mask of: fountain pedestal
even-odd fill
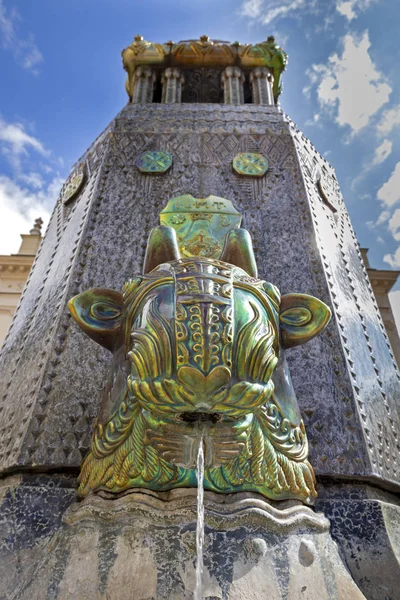
[[[124,53],[130,102],[74,166],[58,200],[0,358],[0,600],[58,598],[84,600],[191,598],[194,589],[196,490],[160,496],[142,491],[118,498],[121,491],[138,487],[160,489],[197,485],[194,472],[178,473],[164,462],[193,466],[190,443],[180,444],[189,425],[187,400],[178,407],[179,388],[168,406],[159,395],[156,402],[183,418],[175,422],[166,415],[161,424],[150,413],[132,413],[132,427],[127,435],[125,416],[132,408],[119,393],[128,378],[123,344],[113,364],[107,349],[121,340],[117,333],[122,286],[161,258],[173,263],[179,254],[146,253],[146,240],[162,214],[162,226],[181,228],[182,253],[222,251],[227,232],[239,226],[239,213],[244,216],[243,226],[251,233],[256,261],[242,256],[236,296],[243,299],[243,285],[256,283],[256,291],[242,305],[249,306],[268,292],[267,318],[259,331],[270,359],[266,322],[278,320],[276,289],[253,280],[267,278],[287,297],[289,292],[307,291],[331,307],[333,318],[325,331],[306,346],[292,347],[287,358],[294,389],[287,391],[288,373],[283,361],[277,369],[283,401],[260,413],[253,428],[252,457],[247,456],[246,418],[232,433],[229,421],[216,420],[221,444],[215,446],[213,464],[223,464],[232,441],[243,446],[243,463],[208,482],[208,489],[230,492],[242,485],[273,498],[292,492],[308,503],[316,494],[311,468],[315,470],[321,509],[331,522],[331,532],[355,581],[369,600],[398,599],[399,563],[400,377],[333,168],[276,105],[220,104],[220,69],[241,65],[247,74],[262,65],[272,69],[275,102],[286,55],[271,39],[254,47],[202,39],[169,45],[147,43],[139,37]],[[206,496],[205,598],[339,599],[361,597],[339,558],[325,519],[308,508],[242,504],[252,496]],[[214,365],[214,350],[198,373],[196,317],[184,316],[188,293],[172,294],[172,281],[159,290],[159,304],[169,319],[174,359],[160,365],[184,363],[179,383],[201,391],[191,406],[218,417],[227,405],[209,410],[208,398],[224,387],[235,350],[231,346],[229,286],[234,277],[224,269],[217,280],[189,288],[207,291],[199,305],[215,305],[215,313],[204,308],[204,348],[215,335],[216,312],[220,310],[220,364]],[[154,68],[158,72],[158,95],[161,71],[172,67],[171,58],[187,73],[181,103],[137,102],[138,67],[149,74],[147,92],[152,88]],[[112,327],[98,326],[97,336],[104,348],[82,335],[66,308],[68,300],[93,288],[107,288],[107,297],[83,311],[91,324],[98,317]],[[149,351],[151,367],[146,390],[139,372],[144,362],[138,349],[130,399],[152,395],[151,385],[165,380],[164,373],[154,378],[155,362],[169,353]],[[115,500],[92,496],[75,505],[76,476],[84,459],[81,493],[110,488],[112,470]],[[255,371],[237,380],[253,384],[255,372],[266,386],[266,363],[254,345],[254,361],[235,361]],[[314,324],[313,312],[304,307],[294,315],[282,310],[285,326]],[[149,349],[153,333],[140,327],[135,339]],[[177,334],[184,341],[192,325],[192,338],[175,357]],[[231,265],[241,241],[237,239],[223,258]],[[96,416],[99,443],[89,452]],[[174,271],[174,284],[182,291],[182,273]],[[113,367],[115,398],[106,382]],[[245,352],[257,337],[246,333]],[[253,318],[239,318],[237,330],[251,322]],[[306,463],[306,429],[309,438],[310,464]],[[275,323],[275,342],[283,338]],[[183,318],[176,330],[174,312]],[[230,400],[240,400],[240,386]],[[138,55],[150,64],[136,65]],[[161,292],[174,298],[168,305]],[[270,440],[284,452],[277,455]],[[161,322],[155,311],[153,323]]]
[[[62,527],[46,544],[35,550],[37,566],[28,573],[21,573],[20,582],[8,597],[14,599],[41,600],[46,597],[61,600],[154,600],[192,600],[195,583],[196,545],[196,489],[184,489],[163,493],[135,491],[115,499],[92,495],[82,502],[72,504],[66,511]],[[292,501],[273,505],[260,496],[246,494],[220,495],[205,491],[205,552],[203,586],[204,597],[208,600],[254,600],[266,597],[270,600],[356,600],[365,598],[354,583],[343,564],[329,532],[329,523],[323,515]]]

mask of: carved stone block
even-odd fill
[[[227,67],[223,72],[221,77],[224,93],[224,103],[235,105],[244,104],[244,92],[243,88],[244,76],[240,68],[236,67]]]
[[[134,74],[133,83],[133,94],[132,103],[137,104],[151,103],[153,96],[153,91],[155,79],[155,75],[150,67],[146,66],[141,66],[136,69]]]
[[[162,83],[163,87],[162,94],[162,102],[168,104],[181,102],[182,88],[184,81],[184,77],[181,72],[181,71],[175,68],[167,68],[164,72],[162,78]]]
[[[257,105],[274,105],[273,87],[272,83],[273,81],[273,77],[267,68],[263,67],[258,67],[250,73],[250,81],[252,92],[253,103]]]

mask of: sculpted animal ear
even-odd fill
[[[181,258],[179,250],[176,232],[172,227],[164,226],[156,226],[150,233],[147,245],[143,271],[144,274],[148,273],[161,264]]]
[[[288,294],[281,297],[280,314],[280,325],[282,344],[284,348],[288,348],[303,344],[310,340],[321,332],[329,322],[331,316],[331,312],[328,306],[316,298],[305,294]]]
[[[113,351],[118,335],[122,320],[123,306],[123,297],[121,293],[110,289],[102,288],[94,288],[77,295],[68,302],[68,307],[73,317],[83,331],[96,342],[111,351]]]
[[[227,235],[224,248],[220,260],[236,266],[244,270],[249,275],[252,277],[257,278],[258,274],[251,237],[248,230],[241,228],[231,230]]]

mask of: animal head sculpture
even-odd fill
[[[180,258],[175,230],[162,225],[152,231],[148,245],[143,276],[126,282],[122,293],[106,289],[94,289],[80,294],[70,301],[70,310],[83,331],[114,354],[112,376],[95,430],[90,451],[84,462],[80,478],[80,494],[99,489],[118,492],[137,486],[160,490],[197,485],[195,469],[199,440],[203,438],[206,469],[204,484],[206,488],[226,492],[253,490],[273,499],[298,498],[308,503],[316,495],[313,470],[307,459],[308,448],[306,435],[285,360],[285,349],[307,342],[324,328],[330,317],[330,309],[318,299],[302,294],[291,294],[281,297],[276,287],[259,279],[249,233],[242,228],[229,232],[221,258]]]

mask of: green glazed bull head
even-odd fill
[[[322,331],[330,319],[330,310],[323,302],[305,294],[289,294],[282,297],[276,287],[259,279],[250,237],[245,229],[235,229],[230,232],[220,259],[180,257],[175,231],[168,226],[154,228],[149,239],[143,276],[127,281],[122,292],[96,288],[82,293],[70,300],[69,307],[79,327],[95,341],[114,353],[113,370],[93,437],[91,448],[83,464],[80,479],[80,495],[101,489],[117,493],[136,486],[158,490],[196,486],[195,464],[199,441],[203,438],[206,468],[204,484],[207,489],[222,492],[257,491],[272,499],[297,498],[309,503],[316,494],[314,474],[309,462],[307,438],[291,382],[285,357],[285,349],[307,342]]]

